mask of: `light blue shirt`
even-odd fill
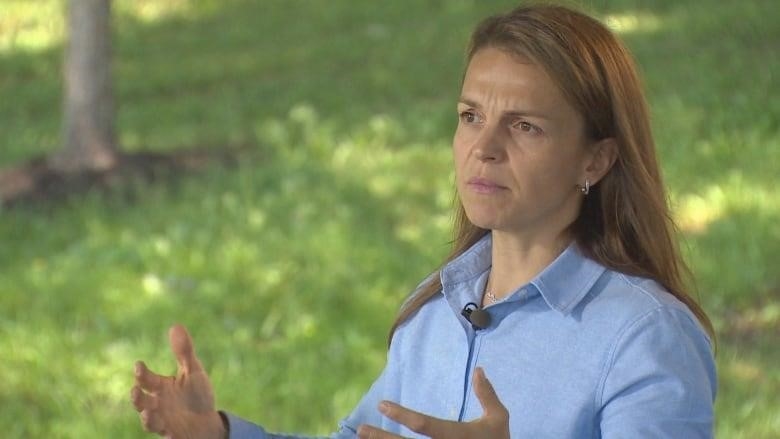
[[[471,387],[473,371],[481,365],[509,413],[511,438],[712,438],[716,376],[710,341],[694,316],[685,306],[655,282],[612,271],[584,256],[573,243],[534,279],[498,303],[486,308],[492,318],[489,327],[475,332],[460,312],[468,302],[480,303],[491,264],[491,239],[488,235],[440,271],[443,293],[430,301],[395,332],[385,369],[332,438],[355,438],[357,428],[364,422],[406,437],[422,437],[381,415],[377,409],[380,400],[392,400],[405,407],[443,419],[466,421],[481,417],[483,411]],[[270,434],[258,426],[228,414],[232,439],[303,437]]]

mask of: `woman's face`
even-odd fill
[[[525,236],[557,236],[576,219],[582,198],[578,185],[583,185],[592,155],[585,139],[583,118],[566,100],[557,86],[542,68],[494,48],[478,50],[468,65],[458,105],[459,122],[453,141],[457,189],[466,213],[472,223],[484,229],[498,230]]]

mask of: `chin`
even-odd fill
[[[467,209],[466,210],[466,216],[471,223],[476,226],[480,228],[488,230],[492,230],[500,227],[500,222],[494,214],[489,214],[485,212],[473,212]]]

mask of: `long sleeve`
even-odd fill
[[[691,315],[680,310],[662,307],[649,312],[629,325],[619,336],[613,348],[609,366],[602,382],[600,424],[602,438],[640,437],[645,438],[709,438],[713,436],[713,406],[716,390],[715,368],[709,341]]]
[[[383,395],[388,366],[370,388],[350,415],[339,423],[339,430],[326,437],[333,439],[354,439],[357,435],[357,429],[361,424],[381,425],[381,415],[377,409],[379,402],[383,399]],[[317,437],[304,435],[269,433],[261,426],[240,418],[232,414],[223,412],[228,419],[230,431],[230,439],[313,439]]]

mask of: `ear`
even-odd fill
[[[599,182],[609,171],[613,165],[617,157],[617,143],[614,138],[606,138],[596,142],[589,146],[584,168],[582,182],[586,179],[589,181],[591,186]]]

